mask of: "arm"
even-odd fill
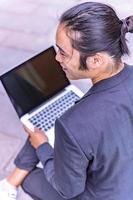
[[[38,157],[42,163],[44,167],[44,172],[46,177],[49,182],[62,197],[67,199],[72,198],[80,194],[84,191],[85,187],[86,177],[86,171],[88,164],[88,160],[77,143],[73,137],[71,133],[64,125],[60,120],[57,120],[55,130],[55,147],[53,151],[52,147],[47,143],[43,144],[38,147],[36,151]]]

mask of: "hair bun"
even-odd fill
[[[130,16],[122,20],[123,23],[122,28],[123,32],[127,33],[128,32],[133,33],[133,16]]]

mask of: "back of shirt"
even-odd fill
[[[42,163],[43,163],[45,176],[48,181],[54,188],[64,199],[83,200],[133,200],[133,67],[125,65],[124,69],[116,75],[104,80],[100,81],[94,85],[82,99],[74,106],[65,113],[61,118],[56,121],[55,128],[55,143],[54,150],[47,144],[43,145],[37,150],[37,154]]]
[[[125,68],[118,74],[108,79],[101,81],[94,85],[81,101],[63,116],[61,119],[63,122],[67,130],[69,129],[71,133],[66,133],[72,135],[77,144],[77,149],[80,148],[88,160],[88,166],[86,169],[86,181],[85,189],[78,199],[87,200],[106,200],[104,199],[113,200],[133,200],[133,67],[125,65]],[[85,166],[86,159],[83,158],[81,161],[83,166]],[[84,182],[85,181],[81,181],[81,187]]]

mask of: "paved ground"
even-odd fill
[[[0,0],[0,74],[13,68],[20,63],[43,50],[49,46],[54,43],[54,35],[60,14],[67,8],[77,3],[84,2],[80,0],[41,0]],[[11,172],[10,171],[14,168],[13,161],[17,153],[23,144],[26,137],[19,120],[4,90],[0,83],[0,163],[0,179]],[[133,14],[133,0],[126,0],[128,1],[121,0],[117,1],[115,0],[101,0],[101,2],[109,3],[115,7],[120,17],[123,18]],[[131,64],[133,63],[133,35],[129,34],[128,36],[129,42],[129,46],[132,53],[130,58],[125,58],[126,61]],[[72,82],[80,87],[85,92],[90,85],[90,80],[81,80],[83,81]],[[18,200],[29,200],[31,199],[20,190],[19,196]]]

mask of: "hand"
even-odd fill
[[[34,128],[34,132],[29,129],[25,126],[24,127],[25,131],[27,132],[29,136],[29,140],[32,146],[36,149],[41,145],[41,144],[46,143],[48,142],[48,138],[44,132],[37,128]]]

